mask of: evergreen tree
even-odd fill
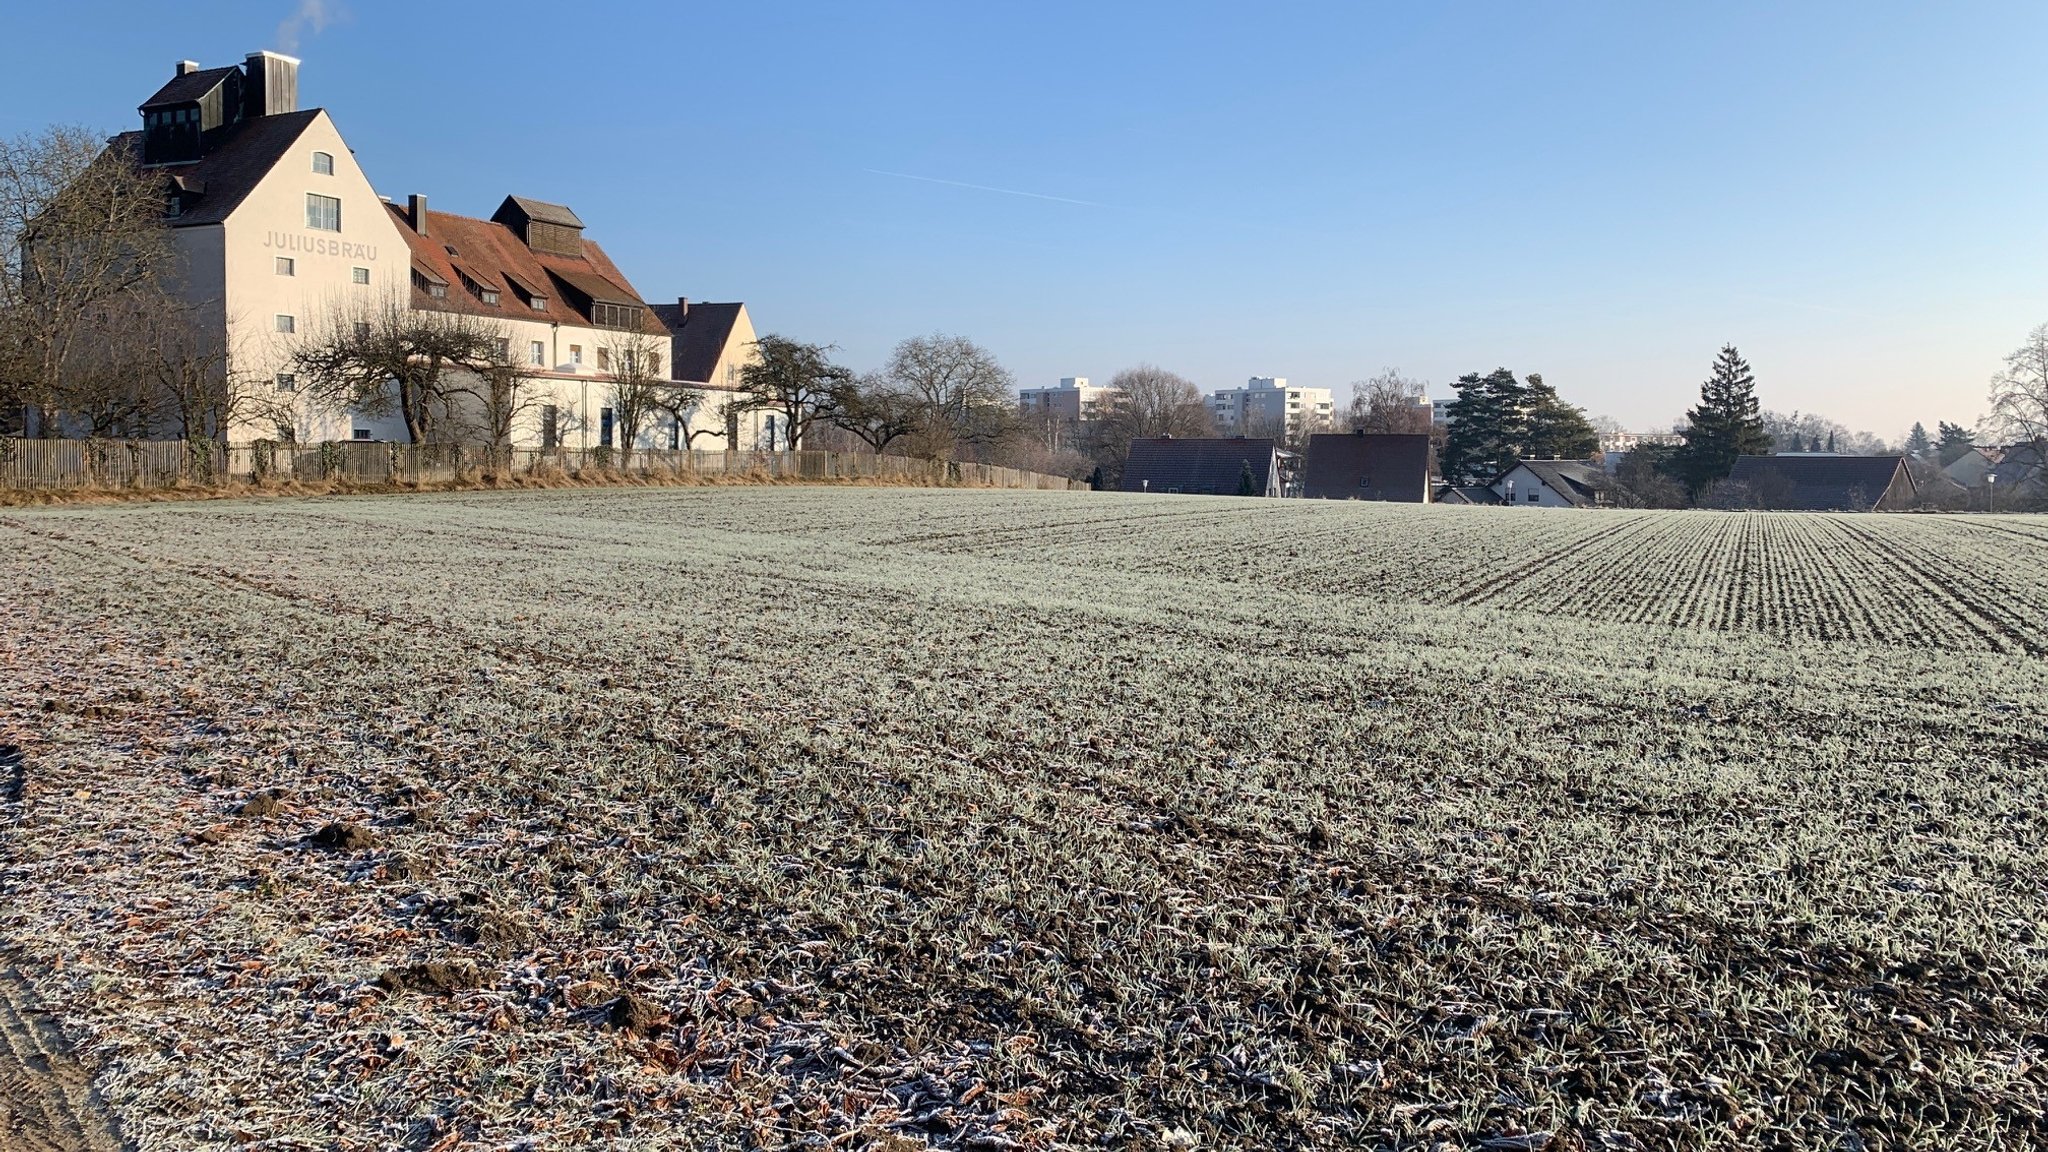
[[[1457,398],[1447,408],[1450,427],[1442,458],[1443,476],[1459,483],[1483,483],[1509,468],[1521,457],[1528,430],[1529,393],[1508,369],[1500,368],[1487,375],[1467,374],[1456,381]]]
[[[1975,447],[1973,433],[1962,426],[1943,421],[1938,424],[1937,458],[1944,467],[1953,463]]]
[[[1917,421],[1912,427],[1905,441],[1904,448],[1906,454],[1916,458],[1925,458],[1933,448],[1933,444],[1923,424]]]
[[[1598,455],[1600,446],[1599,435],[1585,416],[1583,410],[1565,403],[1540,375],[1531,373],[1527,378],[1525,393],[1527,398],[1525,432],[1520,458],[1586,460]]]
[[[1718,354],[1710,377],[1702,386],[1700,404],[1688,412],[1685,447],[1680,460],[1683,476],[1695,497],[1730,474],[1738,456],[1768,454],[1773,444],[1763,425],[1751,370],[1736,348],[1728,344]]]
[[[1831,431],[1827,441],[1826,452],[1835,454],[1837,441],[1835,433]]]

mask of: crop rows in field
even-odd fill
[[[249,1140],[331,1147],[1299,1148],[1987,1147],[2048,1141],[2048,830],[2048,666],[2036,654],[2044,541],[2027,519],[1538,513],[1160,497],[843,490],[581,491],[0,513],[11,642],[0,653],[0,740],[23,750],[22,799],[0,812],[0,939],[101,1069],[98,1088],[138,1144],[175,1149]]]

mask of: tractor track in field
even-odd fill
[[[13,967],[0,963],[0,1152],[121,1152],[124,1146],[92,1087],[92,1076],[76,1058],[53,1020],[34,1005],[25,978]]]

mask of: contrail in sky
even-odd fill
[[[870,174],[961,188],[1082,206],[1105,207],[1096,202],[1018,190],[974,184],[951,180],[873,169],[862,169]]]

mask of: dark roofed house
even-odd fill
[[[1619,490],[1618,483],[1599,466],[1576,460],[1537,459],[1521,461],[1495,479],[1489,487],[1502,502],[1522,506],[1591,508],[1613,505]]]
[[[675,304],[651,305],[653,314],[671,334],[674,379],[724,387],[737,386],[737,378],[726,379],[747,354],[743,345],[753,342],[753,328],[746,320],[746,304],[693,301],[680,297]]]
[[[1186,438],[1164,437],[1133,439],[1122,474],[1121,490],[1132,492],[1226,495],[1280,496],[1281,492],[1276,442],[1268,438]]]
[[[1908,507],[1915,499],[1917,488],[1902,456],[1739,456],[1723,490],[1727,499],[1738,506],[1762,509],[1822,511],[1873,511]]]
[[[1430,502],[1433,448],[1428,434],[1333,433],[1310,436],[1303,485],[1303,496],[1313,499],[1346,499],[1422,503]]]
[[[1497,505],[1503,502],[1501,497],[1489,487],[1482,485],[1460,486],[1440,484],[1434,488],[1433,502],[1443,504],[1466,505]]]

